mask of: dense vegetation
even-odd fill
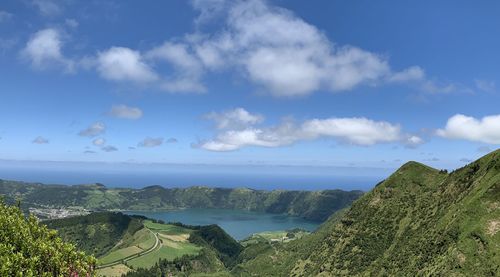
[[[79,249],[98,257],[106,253],[120,241],[124,240],[128,237],[133,236],[138,230],[144,228],[139,218],[128,216],[121,213],[98,212],[89,215],[62,219],[57,219],[43,222],[50,228],[58,230],[60,236],[66,241],[76,244]]]
[[[232,270],[235,275],[300,276],[322,275],[329,276],[500,276],[500,151],[497,150],[481,159],[451,173],[436,170],[421,164],[413,162],[407,163],[387,179],[357,201],[342,215],[330,219],[315,233],[287,244],[264,247],[261,252],[249,257]]]
[[[34,217],[25,218],[23,214],[19,208],[15,206],[7,206],[0,198],[0,276],[89,276],[94,274],[95,259],[91,256],[87,256],[82,252],[77,251],[74,245],[64,242],[57,236],[56,231],[50,230],[45,225],[40,225]]]
[[[186,188],[174,188],[170,189],[159,186],[152,186],[141,189],[129,189],[107,188],[101,184],[91,185],[68,186],[60,185],[45,185],[37,183],[27,183],[12,181],[0,180],[0,193],[12,199],[20,198],[23,204],[30,207],[81,207],[93,210],[158,210],[184,208],[210,208],[235,209],[294,215],[315,221],[325,221],[333,212],[346,207],[362,195],[361,191],[326,190],[322,191],[286,191],[282,190],[268,191],[239,188],[235,189],[223,188],[212,188],[199,186]]]

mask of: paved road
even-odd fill
[[[154,236],[156,240],[154,245],[150,248],[146,250],[139,253],[137,253],[114,262],[97,266],[97,269],[100,269],[113,266],[116,265],[121,264],[128,261],[142,256],[148,254],[153,251],[159,246],[160,242],[160,240],[157,233],[155,233],[149,229],[148,229]]]

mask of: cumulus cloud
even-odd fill
[[[249,113],[249,112],[242,108],[237,108],[230,110],[222,112],[223,113],[212,112],[203,116],[207,119],[214,121],[217,129],[223,129],[234,128],[232,129],[242,128],[260,123],[265,119],[262,115]]]
[[[467,163],[469,163],[473,161],[473,160],[467,158],[464,158],[460,159],[460,162]]]
[[[261,128],[250,126],[244,128],[234,129],[220,129],[220,131],[213,139],[200,142],[193,146],[212,151],[230,151],[239,149],[248,146],[275,147],[289,145],[301,141],[315,140],[321,138],[331,138],[343,143],[366,146],[382,143],[397,142],[407,144],[409,140],[416,144],[422,143],[421,139],[403,134],[399,125],[383,121],[375,121],[370,119],[352,117],[354,118],[338,118],[316,119],[306,120],[300,124],[296,124],[290,121],[286,121],[276,126]]]
[[[63,55],[61,50],[63,45],[60,32],[58,30],[51,28],[47,28],[39,31],[32,35],[32,36],[21,53],[23,57],[29,61],[34,68],[39,69],[43,69],[54,66],[59,66],[68,71],[72,71],[74,68],[74,62]]]
[[[383,82],[401,82],[424,78],[423,70],[418,67],[411,67],[400,72],[394,72],[390,67],[385,57],[354,46],[338,45],[329,40],[321,30],[298,17],[288,10],[272,6],[262,0],[238,1],[208,0],[210,1],[192,1],[192,6],[201,13],[195,22],[204,22],[215,17],[222,18],[222,27],[211,32],[198,31],[176,40],[169,40],[143,53],[129,48],[121,47],[114,47],[99,53],[94,62],[100,75],[104,78],[115,81],[130,81],[150,84],[157,88],[170,92],[206,92],[202,79],[208,72],[215,73],[226,71],[241,73],[244,78],[273,95],[286,97],[307,95],[321,89],[334,92],[349,90],[364,84],[375,84]],[[165,65],[170,67],[166,74],[159,74],[154,68]]]
[[[162,145],[164,141],[164,138],[160,137],[156,138],[146,137],[144,140],[138,143],[138,146],[143,147],[156,147]]]
[[[404,142],[405,146],[409,148],[415,148],[424,143],[425,143],[424,138],[423,140],[420,136],[412,135],[408,135],[405,141]]]
[[[118,151],[118,148],[115,147],[110,145],[108,145],[101,148],[101,150],[105,152],[113,152]]]
[[[236,67],[245,73],[249,80],[261,86],[272,93],[279,96],[297,96],[309,94],[321,88],[333,91],[349,90],[360,84],[377,81],[391,72],[385,59],[380,56],[352,46],[336,46],[326,38],[323,33],[314,26],[293,15],[290,11],[273,7],[263,1],[255,0],[253,1],[239,1],[229,7],[224,30],[200,40],[195,43],[196,53],[207,68]]]
[[[165,42],[163,45],[154,48],[146,53],[146,57],[151,60],[168,62],[178,71],[173,76],[162,81],[161,87],[168,91],[175,92],[204,92],[206,89],[201,83],[200,79],[203,71],[202,65],[199,59],[193,55],[189,53],[188,45],[180,43]]]
[[[144,62],[143,58],[140,52],[124,47],[113,47],[105,51],[99,53],[97,57],[97,69],[102,78],[114,81],[129,81],[141,83],[146,83],[155,81],[160,77],[152,70],[148,64]]]
[[[204,23],[214,18],[222,19],[222,23],[206,32],[198,28],[194,33],[186,34],[180,39],[169,39],[157,46],[143,52],[125,47],[114,47],[98,52],[96,56],[79,59],[66,59],[61,52],[62,42],[58,33],[52,29],[46,29],[44,33],[38,33],[27,43],[26,52],[35,67],[39,67],[49,61],[61,64],[68,70],[73,70],[75,62],[82,67],[95,69],[102,78],[118,82],[131,82],[170,92],[194,92],[199,93],[207,91],[202,79],[209,73],[232,72],[244,78],[265,92],[281,97],[306,96],[318,90],[334,92],[347,91],[362,85],[375,85],[383,83],[421,82],[419,88],[433,93],[457,90],[457,85],[441,84],[426,79],[424,70],[417,66],[412,66],[399,72],[390,67],[387,57],[354,46],[337,44],[332,41],[319,29],[286,9],[273,6],[262,0],[236,1],[212,0],[192,0],[192,5],[199,15],[195,20],[195,24]],[[46,0],[38,0],[35,4],[48,11],[54,2]],[[79,23],[69,18],[65,23],[71,27],[76,27]]]
[[[99,135],[105,132],[106,131],[106,127],[104,123],[100,122],[95,122],[87,128],[79,132],[80,137],[81,136],[90,137],[94,137]]]
[[[457,114],[448,119],[446,126],[442,129],[436,130],[439,136],[451,139],[461,139],[486,143],[491,144],[500,144],[500,115],[496,115],[486,116],[480,119],[460,114]]]
[[[90,150],[86,150],[82,153],[87,154],[94,154],[97,152]]]
[[[114,117],[126,119],[138,119],[142,117],[143,113],[141,109],[135,107],[131,107],[124,105],[113,105],[109,113],[109,115],[110,115]]]
[[[96,146],[102,146],[106,144],[106,140],[103,138],[96,138],[98,139],[94,139],[92,143]]]
[[[35,138],[32,142],[32,143],[37,144],[48,144],[49,142],[49,140],[41,136],[39,136]]]

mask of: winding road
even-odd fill
[[[160,240],[157,233],[155,233],[151,230],[148,227],[148,230],[152,233],[156,240],[155,239],[155,244],[150,248],[141,252],[137,253],[121,259],[117,261],[110,263],[97,266],[97,269],[101,269],[109,267],[116,265],[121,264],[128,261],[145,255],[150,253],[156,249],[160,244]]]

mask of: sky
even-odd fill
[[[500,137],[499,49],[500,1],[333,1],[263,0],[235,1],[216,0],[170,1],[101,1],[5,0],[0,2],[0,157],[4,161],[41,161],[145,164],[270,165],[366,168],[396,168],[408,160],[416,160],[438,168],[455,169],[499,147]]]

